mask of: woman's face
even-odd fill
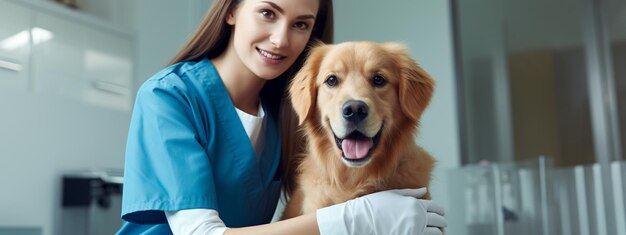
[[[303,51],[311,35],[319,5],[319,0],[243,0],[227,19],[227,23],[234,26],[233,38],[232,42],[236,53],[242,62],[253,74],[263,79],[270,80],[277,77],[289,68]]]

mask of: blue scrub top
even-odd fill
[[[117,234],[172,234],[163,211],[172,211],[199,208],[216,209],[227,227],[241,227],[269,223],[276,207],[280,190],[280,180],[277,173],[280,159],[280,142],[277,118],[270,112],[266,112],[265,145],[259,158],[255,157],[255,152],[222,81],[210,60],[205,59],[195,62],[182,62],[171,66],[158,73],[144,83],[138,91],[130,125],[126,149],[122,210],[123,225]]]

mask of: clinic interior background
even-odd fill
[[[23,67],[20,71],[0,70],[0,106],[5,108],[0,117],[0,154],[2,158],[0,183],[2,198],[0,202],[0,228],[28,227],[40,228],[43,235],[68,233],[67,227],[79,228],[100,226],[86,218],[96,212],[75,213],[62,209],[62,175],[83,171],[119,169],[123,168],[125,143],[135,91],[141,83],[163,67],[179,48],[203,16],[211,1],[205,0],[106,0],[80,0],[81,10],[72,10],[47,0],[0,0],[0,41],[31,28],[32,41],[18,48],[0,49],[4,59]],[[349,40],[402,41],[410,47],[412,53],[438,82],[437,92],[430,108],[424,116],[421,143],[439,159],[441,167],[458,167],[459,156],[453,71],[449,7],[447,1],[405,1],[401,4],[383,4],[378,1],[335,1],[335,37],[337,42]],[[381,15],[390,16],[380,23]],[[75,222],[69,222],[62,217],[69,217]]]
[[[469,2],[456,0],[335,0],[335,42],[354,40],[397,41],[407,44],[412,55],[437,83],[433,100],[423,116],[417,142],[438,160],[430,190],[434,198],[446,208],[450,234],[626,234],[623,205],[618,203],[623,197],[623,165],[615,155],[620,147],[620,112],[623,97],[607,91],[624,83],[624,65],[624,47],[626,23],[626,6],[619,0],[544,1],[482,0]],[[111,198],[90,198],[87,204],[76,207],[64,206],[64,177],[107,179],[115,183],[123,166],[126,136],[136,89],[148,78],[166,64],[194,29],[210,5],[211,0],[99,0],[61,1],[78,3],[78,9],[70,9],[51,0],[0,0],[0,105],[3,109],[0,121],[0,235],[7,234],[111,234],[119,225],[119,196],[112,188],[102,188]],[[572,187],[551,191],[553,181],[562,175],[577,182],[558,182]],[[581,194],[570,200],[565,193],[589,186],[595,194]],[[594,81],[599,83],[599,90],[587,89]],[[613,222],[603,226],[599,221],[614,217]],[[602,99],[613,100],[614,106],[606,106]],[[600,173],[610,164],[611,175]],[[562,6],[570,6],[569,13],[563,13]],[[608,212],[599,208],[617,207]],[[598,13],[608,12],[605,19]],[[597,7],[601,3],[612,7]]]

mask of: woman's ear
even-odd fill
[[[304,121],[310,118],[312,109],[316,106],[317,90],[315,82],[319,72],[319,68],[328,47],[322,44],[317,44],[316,46],[310,49],[310,52],[303,66],[294,77],[290,85],[289,92],[292,105],[296,114],[298,115],[299,125],[303,125]]]
[[[235,24],[234,15],[231,13],[229,13],[227,17],[226,22],[228,25],[233,26]]]
[[[435,82],[409,55],[406,48],[402,45],[397,43],[386,43],[384,46],[388,51],[392,53],[400,72],[399,95],[399,103],[404,114],[412,121],[417,122],[428,105],[433,95]]]
[[[236,21],[236,14],[238,7],[232,7],[228,12],[226,18],[226,23],[231,26],[234,26]]]

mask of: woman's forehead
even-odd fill
[[[296,16],[307,15],[311,15],[316,16],[320,5],[320,0],[245,0],[243,4],[249,4],[253,6],[262,6],[266,5],[271,7],[283,14],[296,15]]]

